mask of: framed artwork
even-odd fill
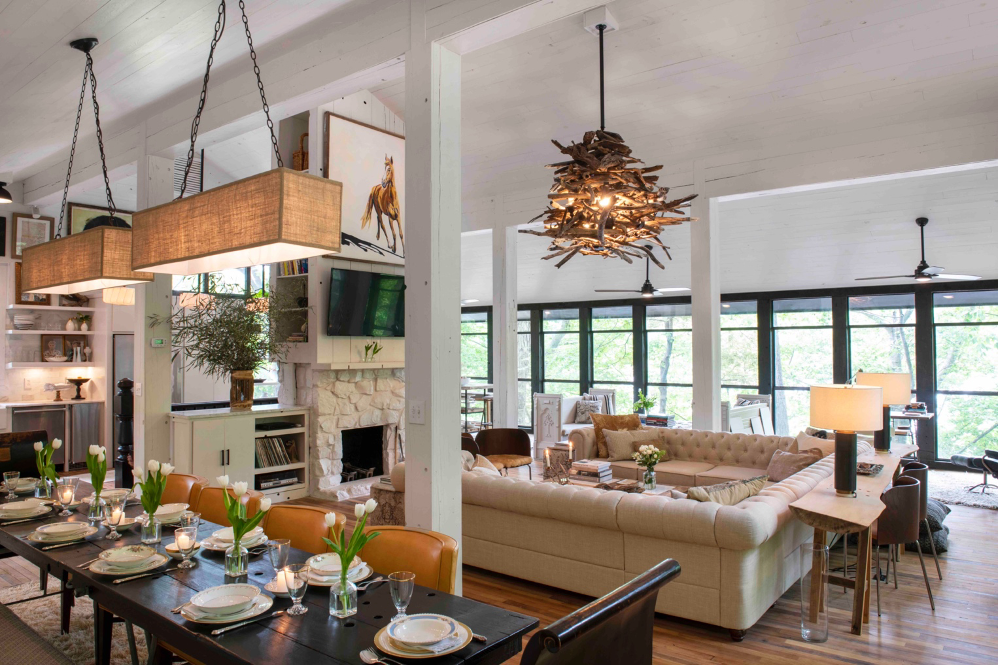
[[[69,202],[67,209],[67,217],[68,221],[66,235],[76,234],[89,229],[106,224],[108,219],[108,209]],[[128,211],[116,210],[112,226],[131,228],[133,212]]]
[[[40,335],[42,357],[44,361],[61,362],[65,360],[66,356],[66,351],[65,336],[61,335]]]
[[[88,337],[81,335],[64,335],[64,348],[65,354],[71,361],[74,357],[74,352],[77,347],[80,351],[80,355],[81,359],[86,360],[86,355],[84,351],[88,346]]]
[[[405,198],[404,156],[405,144],[403,136],[326,112],[325,176],[343,184],[341,235],[342,248],[339,257],[400,265],[404,264],[405,246],[403,213]]]
[[[16,259],[22,258],[22,252],[26,248],[52,240],[53,218],[43,216],[36,218],[29,214],[13,213],[14,232],[12,257]]]
[[[21,262],[14,262],[15,280],[15,304],[27,305],[50,306],[52,297],[48,294],[22,293],[22,288]]]

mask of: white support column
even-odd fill
[[[492,281],[493,285],[493,346],[492,350],[493,370],[493,428],[516,428],[518,419],[518,347],[517,314],[517,230],[515,226],[505,226],[503,221],[494,212]]]
[[[405,341],[407,422],[406,453],[406,524],[448,534],[461,544],[461,473],[459,452],[460,322],[461,180],[461,80],[460,57],[437,44],[425,42],[424,0],[411,0],[411,44],[406,56],[406,196],[404,216],[406,223],[406,337]],[[460,564],[457,576],[457,593],[461,590]]]
[[[692,216],[700,219],[691,224],[691,272],[693,344],[692,348],[693,416],[693,428],[716,431],[720,429],[720,298],[719,221],[715,202],[708,197],[703,162],[698,160],[694,164],[694,191],[700,194],[692,203]]]
[[[136,286],[136,317],[134,351],[135,389],[134,454],[135,468],[141,470],[150,459],[162,461],[170,460],[169,414],[171,409],[172,389],[171,331],[168,324],[150,328],[149,316],[169,317],[172,309],[172,275],[157,274],[155,281]],[[144,155],[139,158],[137,168],[137,210],[167,203],[174,199],[173,180],[173,159]],[[149,346],[152,338],[162,338],[166,340],[165,346],[157,348]],[[108,387],[111,394],[117,391],[117,387]]]

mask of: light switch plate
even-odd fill
[[[142,383],[134,383],[133,392],[135,396],[142,396]]]
[[[424,409],[425,411],[425,402],[418,400],[412,400],[408,402],[409,423],[414,424],[425,424]]]
[[[25,377],[23,381],[23,386],[24,390],[29,391],[33,389],[31,378]]]

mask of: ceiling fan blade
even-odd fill
[[[691,290],[688,288],[673,287],[671,288],[656,288],[654,293],[678,292],[685,292]]]
[[[944,267],[934,266],[928,266],[921,272],[923,273],[933,275],[937,275],[941,273],[944,269]]]
[[[884,276],[872,277],[856,278],[857,281],[870,280],[894,279],[905,278],[913,278],[917,276],[911,274],[907,275]]]
[[[594,292],[605,293],[642,293],[638,290],[623,290],[601,289],[595,289]]]
[[[970,281],[977,280],[981,279],[981,276],[970,275],[960,274],[950,274],[941,273],[933,275],[933,277],[938,279],[942,279],[964,281]]]

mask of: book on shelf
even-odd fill
[[[308,273],[308,266],[307,259],[299,259],[297,260],[279,262],[279,276],[303,275]]]
[[[299,460],[296,441],[292,439],[286,442],[282,437],[260,437],[255,440],[256,444],[256,464],[258,468],[279,466],[298,463]]]

